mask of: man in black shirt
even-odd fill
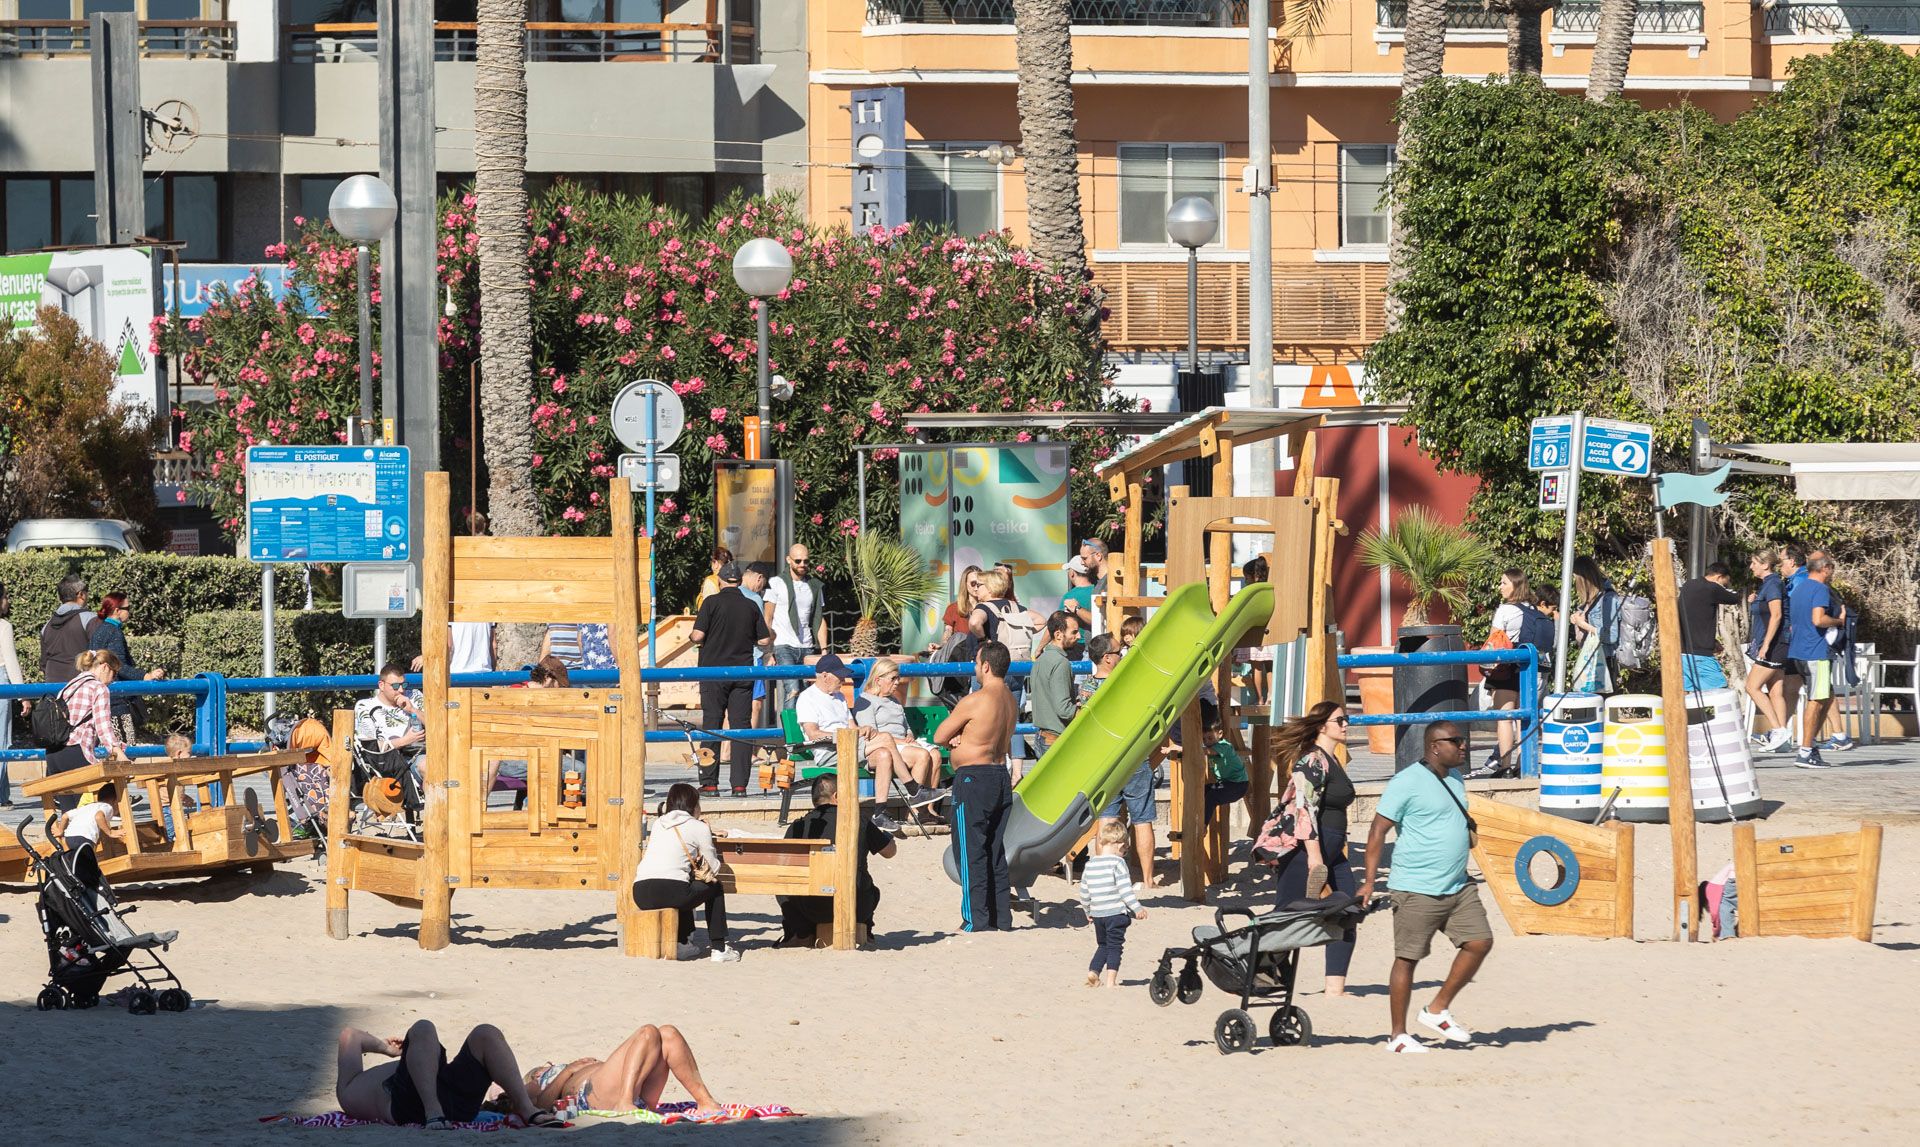
[[[871,818],[861,817],[856,900],[856,923],[871,931],[881,893],[870,876],[868,861],[870,853],[891,859],[898,852],[894,837],[874,824]],[[833,896],[781,896],[776,898],[781,908],[783,928],[782,947],[815,947],[818,927],[833,921]],[[811,796],[812,812],[790,825],[785,835],[790,839],[836,839],[838,778],[830,773],[814,778]]]
[[[772,636],[760,608],[741,593],[742,570],[737,562],[723,564],[718,574],[722,587],[701,605],[690,637],[700,647],[697,664],[701,667],[751,667],[754,646],[770,646]],[[749,680],[701,681],[700,685],[704,729],[718,731],[724,718],[726,727],[739,731],[750,727],[753,685]],[[753,745],[737,738],[731,742],[730,781],[734,796],[745,796]],[[715,763],[699,768],[702,794],[717,794],[718,765],[716,753]]]
[[[1717,613],[1720,606],[1741,604],[1741,597],[1730,589],[1730,573],[1725,563],[1715,562],[1708,566],[1703,577],[1689,580],[1678,591],[1684,687],[1689,693],[1728,688],[1729,684],[1717,657]]]

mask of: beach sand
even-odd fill
[[[883,894],[876,951],[774,951],[778,917],[770,898],[736,898],[731,907],[747,956],[739,965],[655,963],[620,956],[605,895],[489,891],[458,894],[450,949],[420,952],[408,913],[365,895],[353,898],[351,940],[327,939],[317,866],[304,864],[259,883],[237,877],[128,890],[135,928],[180,931],[168,959],[200,1004],[189,1013],[136,1017],[115,1008],[39,1014],[31,1006],[46,966],[30,893],[0,890],[5,1142],[28,1144],[418,1141],[419,1131],[260,1128],[260,1116],[333,1110],[334,1034],[345,1023],[392,1035],[424,1016],[451,1042],[476,1022],[497,1023],[526,1064],[604,1053],[641,1023],[676,1023],[687,1035],[722,1100],[792,1105],[808,1118],[728,1127],[584,1127],[598,1142],[628,1137],[773,1143],[1177,1143],[1220,1139],[1349,1142],[1831,1142],[1900,1132],[1920,1104],[1920,1051],[1911,1028],[1920,982],[1920,828],[1911,813],[1888,821],[1875,943],[1778,939],[1685,946],[1666,941],[1667,829],[1639,828],[1639,942],[1509,936],[1490,902],[1498,940],[1481,978],[1456,1001],[1455,1016],[1481,1034],[1472,1047],[1407,1058],[1383,1053],[1391,927],[1383,915],[1362,927],[1349,999],[1320,996],[1320,953],[1306,953],[1303,1003],[1317,1032],[1316,1046],[1221,1056],[1210,1033],[1228,998],[1210,985],[1197,1005],[1155,1008],[1143,986],[1156,956],[1212,914],[1159,889],[1130,937],[1120,991],[1081,987],[1093,940],[1063,881],[1042,881],[1040,911],[1012,934],[956,936],[957,893],[938,868],[945,838],[903,840],[898,859],[874,861]],[[1853,828],[1840,815],[1786,809],[1762,827],[1762,836]],[[1702,826],[1700,871],[1709,876],[1728,858],[1729,829]],[[1221,890],[1223,905],[1270,901],[1267,869]],[[1416,1007],[1443,976],[1450,949],[1443,942],[1420,970]]]

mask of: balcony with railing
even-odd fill
[[[1635,35],[1697,35],[1704,31],[1704,0],[1641,0],[1635,18]],[[1451,0],[1447,6],[1446,27],[1449,31],[1505,31],[1505,14],[1489,9],[1477,0]],[[1565,0],[1552,13],[1553,32],[1591,35],[1598,31],[1600,0]],[[1377,25],[1382,29],[1405,30],[1407,0],[1376,0]]]
[[[236,24],[232,21],[190,20],[139,20],[138,52],[142,57],[233,60],[236,44]],[[0,58],[44,58],[87,57],[91,51],[91,26],[88,20],[0,20]]]
[[[1782,0],[1763,8],[1763,29],[1771,37],[1823,39],[1842,39],[1857,35],[1880,37],[1920,37],[1920,4],[1914,1],[1881,3],[1811,3],[1800,0]]]
[[[756,32],[752,24],[715,22],[686,23],[662,22],[648,23],[529,22],[525,25],[526,59],[531,63],[570,62],[660,62],[734,64],[752,62]],[[284,59],[301,64],[377,61],[377,25],[373,23],[331,23],[287,26]],[[435,59],[440,62],[472,62],[476,59],[477,24],[470,22],[436,22],[434,29]]]
[[[1332,361],[1366,348],[1383,333],[1387,265],[1380,263],[1276,263],[1273,269],[1273,331],[1277,352],[1313,361]],[[1109,316],[1101,331],[1114,350],[1132,353],[1183,349],[1186,345],[1188,304],[1185,263],[1096,262],[1093,266],[1095,282],[1105,293]],[[1249,309],[1248,266],[1244,263],[1202,263],[1200,269],[1197,308],[1200,344],[1204,348],[1244,348],[1247,338]]]
[[[1071,23],[1077,26],[1100,27],[1245,28],[1247,19],[1247,0],[1069,0]],[[1013,25],[1014,0],[867,0],[867,24],[877,26],[909,24],[986,25]]]

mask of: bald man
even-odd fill
[[[823,585],[818,579],[810,576],[811,564],[808,548],[797,543],[788,550],[785,572],[768,580],[763,596],[765,616],[773,637],[773,664],[787,666],[809,664],[827,649]],[[797,680],[777,681],[778,704],[781,709],[792,707],[794,695],[802,684]]]

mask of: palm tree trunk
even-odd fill
[[[1440,78],[1444,72],[1446,0],[1408,0],[1404,30],[1404,54],[1396,156],[1396,163],[1407,163],[1417,145],[1417,126],[1410,112],[1409,98],[1428,82]],[[1404,277],[1412,255],[1411,242],[1401,225],[1399,212],[1394,211],[1390,223],[1389,246],[1388,293],[1385,308],[1387,329],[1398,329],[1402,309],[1395,296],[1395,288]]]
[[[1633,32],[1639,5],[1638,0],[1601,0],[1600,15],[1586,96],[1589,100],[1603,101],[1621,94],[1630,62]]]
[[[1018,101],[1032,252],[1072,280],[1085,279],[1087,272],[1077,156],[1077,130],[1071,81],[1072,49],[1069,0],[1014,0],[1018,75]]]
[[[533,536],[543,532],[531,471],[533,438],[530,414],[532,391],[528,201],[525,182],[528,102],[525,57],[525,0],[478,0],[476,17],[475,132],[476,226],[481,317],[480,346],[481,450],[488,477],[487,508],[492,532],[498,536]],[[531,662],[537,649],[537,627],[509,626],[502,631],[500,663],[514,665]]]
[[[1508,73],[1510,77],[1524,75],[1540,76],[1543,69],[1543,20],[1545,12],[1554,7],[1553,0],[1506,0],[1491,7],[1503,13],[1507,35]]]

